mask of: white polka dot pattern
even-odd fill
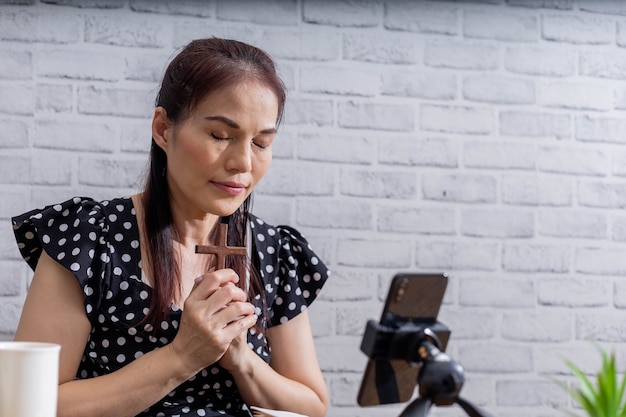
[[[26,213],[13,219],[14,232],[21,254],[33,270],[44,248],[48,254],[73,273],[83,288],[86,313],[93,327],[76,378],[90,378],[113,372],[146,353],[170,343],[177,333],[182,311],[173,305],[166,320],[154,326],[149,323],[141,323],[149,310],[152,289],[140,279],[141,269],[138,227],[132,202],[128,197],[99,203],[88,198],[74,198],[63,203]],[[251,226],[255,251],[254,261],[266,289],[267,317],[261,317],[260,321],[272,326],[284,323],[306,309],[317,296],[329,273],[301,235],[295,229],[285,226],[273,227],[251,215]],[[230,374],[217,364],[198,373],[139,416],[249,416]],[[247,343],[260,357],[269,362],[270,348],[264,334],[250,330]],[[257,311],[261,312],[259,299],[255,299]]]

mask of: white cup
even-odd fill
[[[57,344],[33,342],[25,342],[7,341],[0,343],[0,417],[56,417],[58,392],[59,359],[61,346]]]

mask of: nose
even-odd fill
[[[244,140],[232,141],[229,146],[226,164],[226,169],[230,171],[241,172],[249,172],[252,168],[252,151],[250,141]]]

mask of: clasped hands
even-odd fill
[[[222,269],[209,272],[195,279],[194,287],[185,301],[179,329],[177,335],[170,346],[173,353],[178,356],[188,370],[193,373],[197,372],[211,364],[219,361],[220,365],[229,370],[237,366],[240,356],[250,350],[247,346],[246,336],[248,329],[256,325],[257,319],[254,305],[247,301],[247,294],[236,285],[239,280],[238,275],[231,269]]]

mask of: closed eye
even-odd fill
[[[233,139],[234,138],[228,137],[221,137],[216,135],[215,133],[211,132],[210,134],[212,138],[213,138],[218,141],[224,141]]]

